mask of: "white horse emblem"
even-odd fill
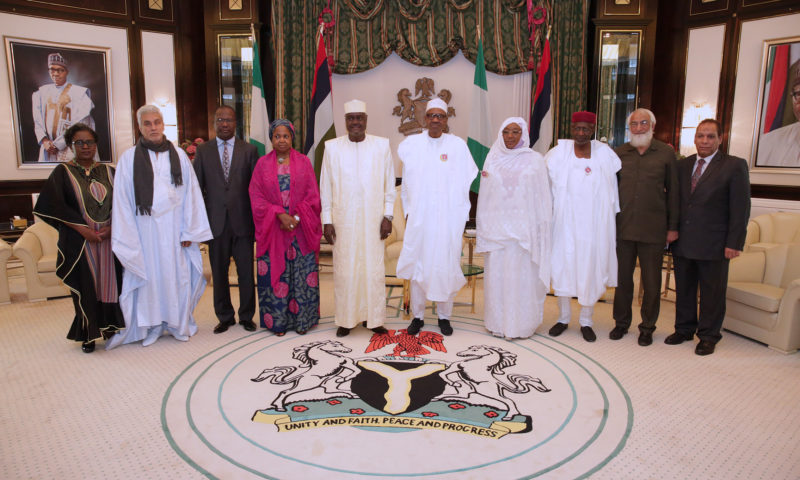
[[[468,358],[451,363],[448,368],[439,374],[451,388],[436,398],[448,401],[462,401],[475,405],[483,405],[508,411],[502,420],[510,420],[520,413],[514,401],[505,395],[508,393],[521,394],[529,392],[532,388],[540,392],[550,391],[539,378],[518,374],[505,374],[503,369],[516,364],[516,355],[498,347],[483,345],[474,345],[465,350],[457,353],[457,356]]]
[[[250,379],[254,382],[260,382],[269,379],[269,383],[276,385],[289,385],[289,387],[281,391],[273,401],[271,405],[276,411],[286,411],[286,402],[320,400],[342,396],[350,398],[356,397],[349,389],[344,389],[342,384],[350,380],[361,371],[351,358],[342,355],[353,351],[336,340],[324,340],[310,343],[294,348],[292,357],[301,362],[301,367],[289,366],[279,366],[265,369],[257,377]]]

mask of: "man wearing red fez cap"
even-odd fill
[[[606,143],[591,140],[595,130],[596,114],[584,111],[572,114],[571,140],[560,139],[557,144],[545,157],[551,182],[553,197],[553,235],[551,265],[551,285],[559,301],[560,314],[558,321],[549,331],[550,336],[558,336],[566,330],[571,317],[570,298],[576,296],[581,307],[579,319],[583,338],[592,343],[597,338],[592,328],[593,306],[609,288],[617,285],[616,232],[615,216],[619,209],[616,172],[621,168],[620,159]]]
[[[571,119],[572,123],[576,123],[583,122],[588,123],[594,125],[596,124],[596,116],[594,113],[586,111],[573,112]]]

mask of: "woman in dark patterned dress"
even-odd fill
[[[64,135],[67,147],[73,150],[74,159],[56,166],[47,180],[34,208],[34,214],[59,231],[57,268],[56,273],[70,290],[75,310],[75,317],[66,338],[82,342],[82,350],[87,353],[94,351],[96,338],[108,338],[125,325],[118,301],[121,284],[122,269],[111,250],[111,216],[114,169],[110,165],[95,163],[98,136],[96,132],[85,124],[79,123],[69,128]]]
[[[257,285],[261,325],[282,337],[289,329],[303,335],[319,321],[318,257],[322,233],[320,219],[321,208],[317,181],[310,159],[293,149],[294,127],[287,119],[276,119],[270,126],[270,136],[274,151],[258,159],[249,188],[256,232],[257,250]]]

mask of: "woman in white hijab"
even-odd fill
[[[476,251],[484,253],[485,263],[484,295],[486,328],[498,337],[515,338],[531,337],[542,321],[544,301],[550,280],[550,262],[552,202],[545,163],[542,155],[529,148],[529,136],[527,122],[519,117],[511,117],[504,121],[487,157],[481,175],[477,212],[477,232]]]

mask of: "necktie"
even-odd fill
[[[227,141],[224,141],[223,144],[224,148],[223,155],[223,168],[225,181],[227,182],[228,180],[230,169],[230,158]],[[694,186],[694,179],[693,184]]]
[[[691,178],[691,192],[693,193],[700,178],[702,174],[703,170],[703,166],[705,163],[705,159],[702,158],[697,160],[696,168]]]

